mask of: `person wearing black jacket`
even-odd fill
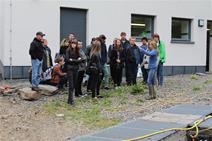
[[[31,78],[32,90],[35,91],[39,91],[38,84],[39,86],[41,74],[42,69],[42,65],[44,53],[44,48],[42,43],[43,37],[44,36],[46,35],[41,32],[37,32],[36,35],[36,36],[32,42],[30,46],[29,53],[31,57],[32,67],[32,80]]]
[[[129,77],[127,83],[129,85],[133,85],[131,84],[135,85],[136,83],[138,69],[138,65],[141,64],[141,54],[140,50],[136,44],[135,43],[135,38],[131,37],[133,38],[130,38],[130,44],[127,50],[126,59],[126,65],[128,77]]]
[[[124,55],[126,59],[126,57],[127,50],[130,44],[128,40],[126,38],[126,33],[125,32],[121,32],[120,37],[121,37],[121,41],[124,52]],[[124,65],[125,63],[125,72],[126,82],[130,81],[129,80],[129,77],[127,72],[128,72],[127,68],[128,69],[126,66],[126,61],[125,59]]]
[[[51,54],[51,50],[48,46],[48,42],[45,38],[43,41],[44,51],[44,53],[42,67],[43,72],[44,72],[48,69],[53,66],[53,64]]]
[[[101,82],[102,72],[101,56],[101,42],[97,40],[92,46],[90,53],[90,61],[89,59],[87,70],[89,73],[90,88],[92,92],[92,98],[96,98],[100,95],[99,94]]]
[[[121,85],[122,77],[122,71],[124,63],[124,54],[120,39],[116,39],[114,44],[114,48],[111,51],[110,60],[110,64],[111,74],[114,84],[115,87]]]
[[[99,38],[96,38],[100,40],[101,44],[101,61],[103,72],[103,79],[102,77],[103,82],[103,86],[105,89],[109,89],[109,71],[107,65],[107,56],[108,58],[107,53],[107,48],[105,42],[106,42],[106,38],[105,35],[100,35]]]
[[[74,89],[75,91],[77,87],[77,83],[78,73],[79,65],[83,60],[80,55],[79,49],[78,46],[78,41],[75,39],[71,41],[70,44],[69,48],[66,50],[65,61],[66,64],[68,77],[69,89],[68,104],[73,105],[74,105]]]

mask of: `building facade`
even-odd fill
[[[0,71],[3,78],[26,78],[28,75],[27,71],[31,65],[30,57],[28,52],[30,43],[33,39],[37,31],[42,31],[47,35],[46,37],[52,50],[53,57],[59,49],[61,39],[68,36],[68,33],[75,33],[78,38],[88,45],[92,37],[95,37],[101,34],[105,34],[107,38],[107,45],[111,44],[114,38],[119,37],[121,31],[125,31],[128,37],[135,36],[139,46],[141,37],[151,37],[153,33],[158,33],[166,45],[167,56],[167,60],[165,64],[165,74],[170,75],[192,73],[199,72],[212,71],[212,0],[206,0],[134,0],[0,0]]]

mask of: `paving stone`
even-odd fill
[[[176,127],[177,128],[186,127],[182,124],[173,123],[161,122],[147,120],[140,119],[132,121],[131,121],[123,124],[118,127],[123,127],[135,129],[140,129],[147,130],[156,131],[165,129],[170,128]]]
[[[202,117],[202,115],[189,115],[177,114],[165,113],[159,112],[155,112],[155,113],[148,115],[144,117],[142,117],[142,119],[147,120],[154,121],[165,122],[170,123],[174,123],[183,124],[184,126],[188,125],[188,124],[193,122]]]
[[[206,105],[188,105],[184,104],[186,105],[180,105],[174,106],[168,109],[166,109],[162,112],[170,113],[179,114],[185,114],[196,115],[200,115],[204,116],[208,114],[212,113],[212,106]]]

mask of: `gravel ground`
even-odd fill
[[[62,141],[68,138],[73,138],[77,136],[83,135],[97,131],[99,129],[94,129],[87,127],[79,122],[75,122],[61,118],[57,117],[54,115],[50,115],[43,111],[41,107],[48,102],[59,99],[64,99],[65,95],[57,95],[49,97],[42,97],[40,100],[32,102],[26,101],[21,100],[18,95],[15,93],[9,96],[4,96],[0,94],[0,141]],[[102,111],[102,113],[105,117],[112,118],[122,119],[122,121],[125,121],[138,118],[147,114],[155,111],[159,111],[165,108],[175,105],[188,103],[191,104],[201,104],[212,105],[212,75],[210,74],[204,76],[182,75],[167,77],[166,76],[165,85],[163,88],[158,88],[158,92],[159,97],[155,100],[148,101],[144,100],[147,94],[140,96],[128,95],[126,104],[118,110],[114,109],[107,111]],[[18,80],[14,81],[6,81],[0,82],[0,86],[3,85],[11,85],[17,88],[21,88],[25,86],[29,86],[28,82],[24,80]],[[141,99],[140,103],[132,104],[133,99],[137,99]],[[115,103],[117,99],[113,98],[113,103]]]

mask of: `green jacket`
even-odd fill
[[[163,64],[164,63],[166,62],[166,54],[165,43],[162,41],[160,41],[159,46],[160,60]]]

